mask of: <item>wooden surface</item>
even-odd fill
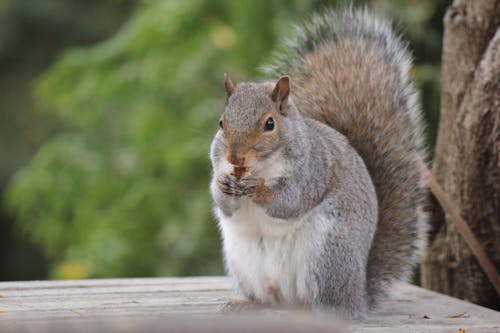
[[[230,281],[224,277],[197,277],[195,278],[166,278],[54,281],[0,282],[0,332],[12,330],[17,331],[41,332],[46,331],[139,331],[145,327],[152,331],[177,331],[194,332],[200,329],[178,329],[186,323],[201,322],[206,331],[219,331],[212,326],[230,322],[227,317],[218,314],[219,306],[228,300],[239,298],[231,288]],[[349,332],[458,332],[460,327],[467,332],[500,332],[500,313],[449,297],[406,284],[402,284],[395,287],[393,297],[367,319],[361,322],[348,323]],[[333,332],[342,331],[338,326],[334,320],[325,316],[313,318],[309,313],[296,311],[274,311],[261,315],[273,318],[281,318],[296,329],[286,331],[300,331],[300,325],[318,324],[317,332]],[[267,331],[256,323],[261,321],[250,319],[256,326],[244,324],[240,327],[255,331],[258,325],[260,331]],[[226,332],[233,330],[220,330]]]

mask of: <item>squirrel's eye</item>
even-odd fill
[[[220,129],[223,129],[223,123],[221,118],[219,121],[219,125]]]
[[[266,120],[265,127],[265,131],[270,131],[274,130],[275,125],[274,120],[272,117],[270,117]]]

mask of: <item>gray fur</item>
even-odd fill
[[[348,316],[362,316],[377,304],[393,281],[406,278],[418,258],[426,228],[425,216],[422,207],[426,192],[416,162],[423,158],[420,113],[415,91],[407,76],[411,61],[405,46],[391,30],[388,23],[363,11],[348,9],[337,13],[332,11],[313,16],[309,23],[296,29],[295,35],[276,55],[276,60],[267,69],[271,76],[291,75],[291,96],[283,112],[279,111],[279,104],[270,99],[273,83],[246,83],[238,85],[230,97],[224,115],[224,130],[218,132],[212,144],[211,157],[214,173],[211,189],[224,239],[226,266],[244,295],[266,303],[274,300],[260,293],[261,276],[245,269],[241,262],[252,264],[252,253],[234,254],[234,236],[249,246],[261,242],[262,246],[255,246],[256,258],[279,255],[279,251],[290,251],[291,246],[308,254],[299,264],[304,265],[305,281],[296,281],[296,288],[288,281],[273,281],[272,286],[282,294],[281,303],[304,303],[321,308],[332,308]],[[238,179],[221,172],[227,157],[234,163],[253,161],[249,176]],[[233,223],[264,224],[254,238],[233,232]],[[280,129],[275,136],[260,132],[262,117],[271,112]],[[283,173],[270,174],[257,168],[276,157],[282,158]],[[255,191],[258,177],[264,178],[266,186],[272,194],[270,201],[261,202]],[[252,220],[249,214],[241,221],[241,209],[253,209],[262,221]],[[280,278],[286,267],[261,273]],[[283,232],[266,233],[265,223],[278,230],[283,222]],[[293,258],[280,258],[281,265],[296,264]],[[257,209],[263,209],[270,221],[258,214]],[[265,249],[281,244],[276,253]],[[295,269],[293,279],[303,277]],[[306,284],[305,293],[301,291],[302,282]]]

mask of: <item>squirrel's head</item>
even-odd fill
[[[219,122],[219,126],[226,148],[226,158],[229,163],[238,166],[250,166],[273,153],[280,147],[282,137],[290,111],[289,95],[290,89],[290,84],[288,76],[283,76],[275,83],[241,83],[234,87],[229,77],[225,74],[224,81],[228,101]]]

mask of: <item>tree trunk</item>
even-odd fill
[[[452,6],[448,9],[444,19],[445,29],[443,43],[441,101],[441,119],[432,172],[449,195],[497,268],[500,269],[500,0],[455,0]],[[485,306],[500,310],[500,298],[450,220],[444,217],[442,211],[435,205],[432,217],[432,228],[428,249],[421,267],[421,279],[424,287],[444,293]]]

